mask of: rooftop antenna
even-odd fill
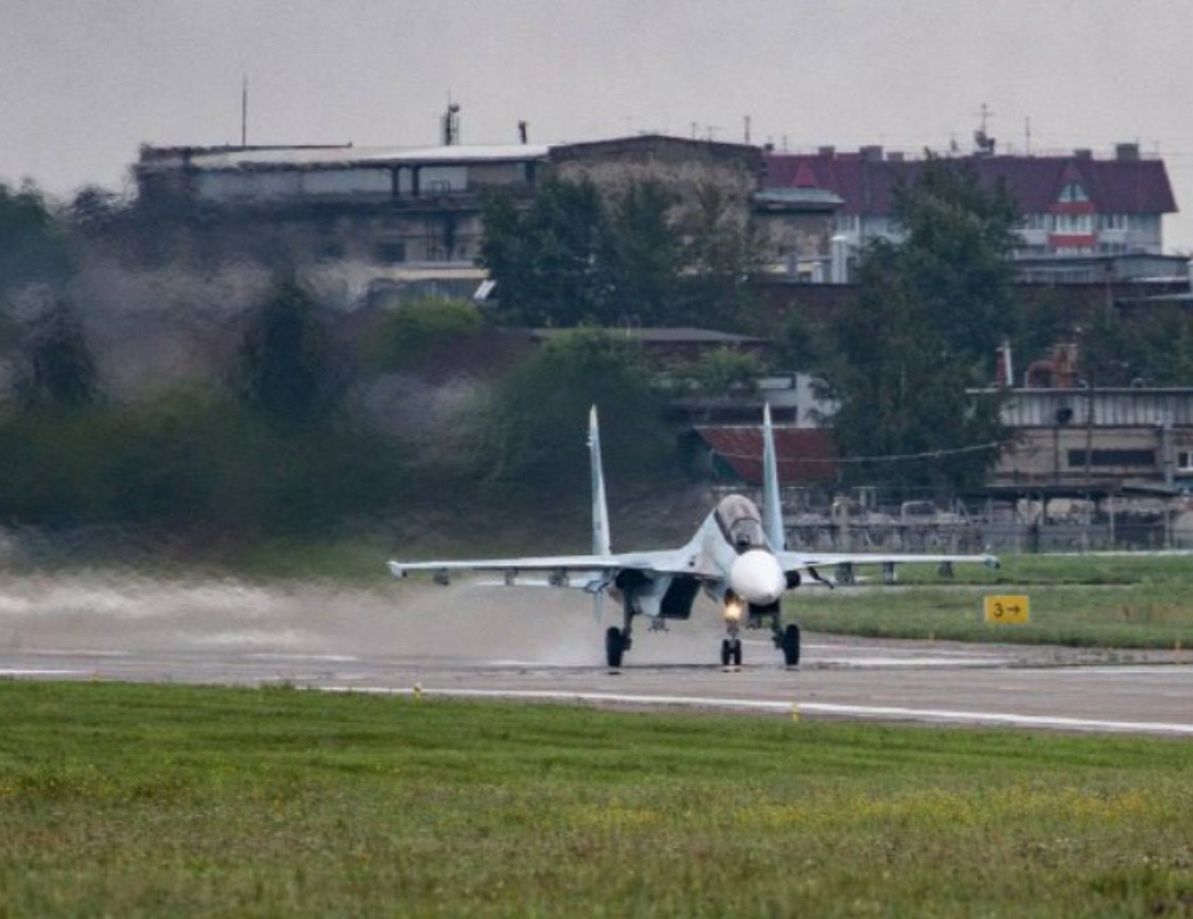
[[[744,143],[748,145],[751,143],[751,116],[747,114],[743,116],[744,124]]]
[[[987,130],[988,120],[994,113],[990,110],[988,105],[983,102],[978,113],[981,119],[980,128],[974,132],[975,153],[980,156],[992,156],[995,151],[995,139],[989,135]]]
[[[244,149],[247,145],[247,129],[248,83],[247,74],[242,74],[242,81],[241,116],[241,142],[240,146]]]
[[[517,124],[521,144],[525,145],[528,141],[528,124],[526,120],[519,120]]]
[[[720,130],[720,126],[710,125],[706,125],[707,137],[707,142],[713,142],[715,139],[715,133]]]
[[[1026,155],[1031,156],[1031,140],[1032,136],[1031,127],[1031,121],[1030,116],[1025,116],[1025,149]]]
[[[696,121],[690,122],[691,140],[697,140],[698,125]]]
[[[444,146],[458,145],[460,140],[460,125],[459,120],[460,104],[451,101],[449,92],[447,109],[441,119],[442,135],[442,141]]]

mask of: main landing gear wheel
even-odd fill
[[[727,667],[731,666],[740,667],[742,662],[742,648],[740,639],[731,639],[727,638],[723,640],[721,648],[721,660],[722,666]]]
[[[781,642],[781,647],[784,657],[785,664],[790,667],[798,665],[800,658],[800,631],[797,625],[789,624],[782,633]]]
[[[607,665],[611,668],[620,668],[626,645],[625,637],[620,629],[616,627],[609,627],[606,632],[605,641]]]

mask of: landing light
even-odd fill
[[[740,622],[744,608],[744,606],[740,598],[730,595],[725,599],[724,614],[725,620],[729,622]]]

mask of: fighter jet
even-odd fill
[[[800,586],[805,579],[833,586],[819,571],[833,567],[850,572],[856,565],[881,565],[888,577],[897,563],[953,564],[974,562],[997,568],[998,559],[990,555],[956,555],[813,553],[787,549],[781,514],[778,470],[770,408],[765,405],[763,422],[763,497],[761,511],[750,498],[735,493],[721,499],[686,545],[676,549],[621,553],[612,552],[596,407],[590,410],[588,446],[590,451],[592,498],[592,555],[583,555],[411,562],[388,561],[393,576],[401,579],[413,572],[431,572],[438,583],[447,584],[453,573],[465,571],[499,572],[507,585],[516,585],[525,575],[547,576],[546,583],[555,587],[581,589],[593,595],[598,617],[605,594],[621,604],[622,626],[609,626],[604,637],[607,666],[620,669],[624,654],[632,648],[634,620],[642,618],[653,628],[664,627],[668,620],[689,620],[697,594],[702,590],[719,607],[726,634],[719,649],[722,666],[742,665],[741,629],[768,628],[788,668],[800,662],[800,629],[794,622],[783,624],[780,605],[784,593]]]

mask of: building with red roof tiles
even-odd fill
[[[1162,253],[1162,216],[1178,210],[1163,160],[1142,157],[1137,144],[1119,144],[1112,159],[1095,158],[1088,149],[1062,156],[972,155],[959,160],[975,170],[982,185],[992,188],[1003,182],[1022,213],[1016,258]],[[811,265],[810,280],[829,280],[833,238],[852,255],[871,238],[900,239],[900,230],[892,215],[896,188],[913,183],[924,162],[873,146],[847,153],[823,146],[816,154],[768,154],[766,172],[756,208],[771,216],[770,236],[783,260]],[[817,222],[832,229],[832,237],[811,238],[806,229]],[[776,231],[783,223],[772,218],[785,213],[788,232]],[[833,214],[830,223],[823,221],[826,210]]]
[[[780,482],[785,486],[802,486],[833,483],[837,478],[839,471],[838,457],[828,430],[779,426],[773,429]],[[694,430],[708,451],[714,474],[757,486],[762,484],[763,431],[760,425],[732,425],[728,426],[697,426]]]

